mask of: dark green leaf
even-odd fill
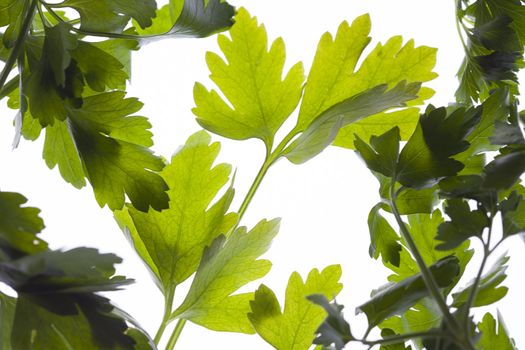
[[[21,294],[18,300],[13,328],[12,341],[13,349],[23,349],[46,350],[52,349],[61,350],[81,349],[92,350],[101,349],[130,350],[135,348],[135,341],[125,333],[127,326],[125,321],[112,314],[113,307],[106,298],[91,294],[70,294],[39,297],[41,303],[34,303],[33,296]],[[41,304],[48,303],[54,305],[60,305],[60,312],[53,312]]]
[[[355,312],[363,312],[367,315],[369,327],[376,326],[388,317],[401,314],[413,306],[417,301],[429,295],[422,277],[419,273],[402,280],[396,283],[392,283],[379,289],[373,293],[372,299],[357,308]],[[428,267],[439,287],[443,288],[448,287],[454,282],[460,271],[459,259],[453,256],[449,256]]]
[[[455,175],[464,165],[450,157],[465,150],[469,145],[465,138],[472,130],[478,121],[481,113],[480,109],[472,108],[467,110],[460,108],[448,113],[444,107],[435,109],[429,108],[421,118],[416,130],[400,153],[396,179],[406,187],[420,188],[429,187],[442,177]]]
[[[80,14],[81,24],[80,29],[87,31],[104,32],[121,33],[131,17],[136,20],[139,25],[143,28],[150,26],[152,24],[152,20],[155,16],[156,4],[155,0],[66,0],[59,5],[62,7],[70,7],[76,10]]]
[[[24,2],[19,0],[0,0],[0,27],[6,26],[10,24],[20,17],[20,14],[23,8]]]
[[[525,139],[523,136],[521,129],[518,125],[514,125],[497,121],[494,126],[494,132],[490,140],[492,144],[499,145],[521,145],[525,144]]]
[[[491,188],[498,190],[510,188],[512,186],[517,182],[525,170],[525,150],[518,150],[498,155],[493,161],[486,166],[485,171],[485,178],[484,187]]]
[[[523,187],[519,185],[522,194],[518,194],[516,191],[512,191],[508,198],[504,200],[500,203],[500,210],[502,218],[503,234],[504,238],[515,234],[519,234],[525,232],[525,201],[522,195],[524,191],[523,192]]]
[[[47,249],[47,244],[36,235],[43,230],[44,226],[43,220],[39,216],[40,210],[33,207],[21,207],[28,201],[25,197],[17,193],[9,192],[0,192],[0,262],[27,254],[37,253]]]
[[[522,49],[515,31],[510,26],[512,19],[506,15],[501,15],[481,25],[475,27],[472,32],[475,39],[482,45],[488,49],[505,52],[510,52],[521,51]]]
[[[81,70],[87,83],[92,90],[100,92],[104,92],[106,88],[115,89],[125,87],[126,81],[129,77],[127,73],[123,70],[124,66],[119,60],[94,44],[82,41],[78,41],[78,47],[72,53],[73,58],[77,61],[78,66]]]
[[[336,350],[342,350],[346,344],[355,339],[351,333],[350,326],[344,318],[343,311],[344,306],[337,304],[337,302],[330,303],[324,294],[315,294],[306,297],[312,302],[322,307],[328,314],[325,320],[316,331],[317,336],[314,340],[313,344],[318,344],[327,347],[334,346]]]
[[[477,347],[481,350],[492,350],[496,349],[501,350],[517,350],[514,341],[509,335],[500,313],[498,311],[498,323],[496,326],[496,321],[490,313],[486,313],[482,321],[478,325],[479,330],[483,333]]]
[[[472,237],[481,237],[485,228],[489,227],[489,220],[485,212],[481,210],[471,210],[467,201],[457,198],[446,200],[445,211],[451,220],[441,224],[435,239],[442,242],[435,248],[439,250],[448,250],[456,248],[466,240]]]
[[[399,342],[395,344],[385,345],[381,345],[380,350],[412,350],[411,346],[405,347],[405,341],[401,340]],[[388,328],[384,328],[381,332],[381,336],[384,340],[388,339],[397,335],[393,330]]]
[[[381,173],[382,175],[393,178],[397,165],[399,150],[400,135],[398,126],[393,128],[380,136],[372,136],[370,139],[370,146],[360,139],[357,134],[354,144],[356,150],[363,159],[370,170]]]
[[[171,0],[170,3],[157,10],[157,14],[153,22],[152,26],[142,29],[137,28],[137,32],[142,35],[152,35],[155,37],[141,39],[142,42],[158,39],[165,37],[195,37],[200,38],[208,36],[233,26],[233,17],[235,13],[235,8],[224,1],[218,0]]]
[[[475,307],[490,305],[503,298],[507,294],[508,288],[500,285],[506,278],[507,263],[509,259],[509,256],[502,255],[494,264],[491,269],[482,276],[479,284],[478,284],[476,297],[471,305]],[[458,308],[465,303],[471,293],[475,281],[471,280],[467,286],[452,295],[454,299],[453,306]]]
[[[379,212],[380,205],[376,205],[370,212],[368,218],[368,223],[371,239],[369,251],[370,256],[376,259],[381,255],[384,264],[389,263],[398,267],[400,263],[400,256],[401,246],[399,242],[399,237],[385,218],[383,218]]]
[[[11,343],[11,335],[15,312],[16,306],[16,299],[8,296],[0,292],[0,346],[2,350],[12,350]]]

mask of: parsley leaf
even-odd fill
[[[257,260],[258,257],[267,251],[278,230],[279,220],[267,221],[263,220],[247,233],[246,227],[240,227],[227,239],[222,235],[216,238],[205,251],[189,291],[181,305],[172,313],[171,318],[183,318],[210,329],[215,330],[253,333],[253,329],[246,315],[250,309],[249,300],[253,299],[253,293],[232,294],[245,284],[265,276],[271,267],[271,263],[266,260]]]
[[[219,34],[218,41],[227,61],[225,61],[216,54],[209,52],[206,57],[211,73],[211,78],[225,95],[226,101],[214,90],[209,91],[202,85],[197,83],[194,88],[194,95],[196,106],[193,110],[200,125],[209,130],[222,136],[240,140],[251,138],[259,138],[271,149],[275,133],[296,107],[301,96],[303,79],[303,69],[301,64],[294,65],[283,80],[283,69],[285,61],[285,47],[282,39],[276,39],[268,51],[266,30],[262,25],[258,25],[256,18],[252,18],[246,10],[241,8],[235,18],[235,23],[230,30],[231,39]]]
[[[339,265],[331,265],[320,272],[316,269],[311,270],[305,282],[296,271],[290,276],[286,292],[284,311],[282,311],[274,292],[263,284],[255,293],[254,300],[250,302],[251,311],[247,316],[259,335],[276,349],[304,350],[309,349],[314,339],[314,333],[326,316],[326,312],[319,306],[307,299],[308,295],[319,294],[331,300],[341,291],[343,285],[338,282],[341,275],[341,269]]]
[[[149,38],[147,37],[141,38],[141,42],[146,42],[164,37],[205,37],[228,28],[232,26],[233,22],[232,18],[235,11],[234,7],[221,0],[171,0],[168,4],[157,10],[156,17],[153,21],[152,25],[144,29],[136,28],[137,32],[142,35],[149,35],[154,37]]]
[[[498,311],[497,322],[489,312],[485,314],[482,320],[478,325],[479,330],[483,333],[477,345],[480,350],[500,349],[503,350],[513,350],[517,349],[513,339],[509,337],[508,332],[501,316]]]
[[[226,164],[213,165],[220,148],[218,143],[210,144],[211,138],[204,130],[191,136],[186,143],[171,159],[171,163],[165,167],[161,174],[170,187],[167,193],[170,199],[170,207],[160,212],[154,210],[144,213],[132,207],[113,213],[122,228],[126,228],[136,250],[154,274],[157,283],[166,296],[173,292],[174,288],[188,278],[196,271],[204,250],[218,235],[227,233],[236,220],[235,214],[226,214],[233,196],[233,189],[227,189],[225,194],[215,203],[211,203],[228,181],[231,170],[230,166]]]

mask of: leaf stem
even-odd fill
[[[14,77],[6,83],[4,84],[0,90],[0,100],[4,98],[17,88],[19,85],[20,75],[17,75]]]
[[[167,291],[167,296],[165,299],[165,306],[164,311],[163,318],[154,339],[155,344],[158,345],[166,328],[170,321],[170,317],[172,310],[175,291],[174,287]]]
[[[166,350],[173,350],[176,344],[185,325],[186,321],[186,319],[179,319],[169,340],[166,347]]]
[[[434,278],[421,255],[417,246],[405,224],[403,221],[396,205],[397,193],[394,188],[395,186],[395,178],[393,178],[390,188],[390,194],[391,200],[390,204],[394,215],[400,229],[403,238],[407,244],[410,252],[414,257],[422,276],[424,282],[429,292],[437,304],[449,324],[454,331],[454,332],[458,332],[460,326],[456,320],[451,314],[447,305]]]
[[[383,345],[383,346],[399,344],[399,343],[416,338],[448,338],[450,335],[441,331],[434,331],[430,330],[425,332],[417,332],[398,335],[392,336],[377,340],[369,341],[365,339],[359,340],[362,344],[371,346],[378,345]]]
[[[492,235],[493,221],[494,216],[492,215],[489,220],[489,228],[487,238],[487,242],[483,242],[483,258],[481,263],[477,274],[475,278],[473,286],[465,305],[464,324],[465,329],[467,338],[470,331],[470,323],[468,322],[468,318],[470,311],[478,292],[479,286],[484,269],[489,256],[491,253],[490,248],[489,250]]]
[[[20,53],[23,44],[26,38],[34,15],[37,7],[37,0],[32,0],[21,25],[19,33],[14,45],[6,61],[2,71],[0,74],[0,89],[2,89]]]

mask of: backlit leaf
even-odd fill
[[[341,269],[339,265],[332,265],[320,272],[316,269],[312,270],[304,282],[298,273],[294,272],[290,277],[286,291],[284,310],[282,312],[278,301],[272,290],[262,284],[256,292],[254,300],[250,302],[251,310],[248,317],[259,335],[276,349],[281,350],[306,350],[310,348],[316,331],[326,316],[326,311],[306,298],[313,294],[321,295],[331,301],[340,291],[343,285],[338,282],[341,275]]]

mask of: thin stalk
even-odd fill
[[[271,157],[266,157],[266,158],[255,178],[246,195],[238,211],[238,222],[240,222],[253,198],[263,179],[271,165],[272,164]]]
[[[458,330],[460,326],[454,317],[452,316],[435,280],[420,253],[410,233],[400,215],[396,204],[397,194],[395,190],[394,191],[395,180],[393,180],[390,188],[391,208],[399,227],[404,240],[407,244],[410,252],[414,257],[422,276],[424,282],[429,292],[437,304],[446,319],[454,330]]]
[[[471,291],[465,305],[465,309],[464,326],[468,336],[470,325],[468,321],[468,317],[470,313],[471,308],[477,295],[478,290],[481,279],[486,263],[491,252],[489,249],[492,235],[493,219],[492,215],[489,220],[489,228],[488,232],[487,241],[483,243],[484,248],[483,253],[483,258],[481,263],[477,274]]]
[[[166,350],[173,350],[178,340],[186,322],[186,320],[184,319],[179,319],[169,340],[166,347]]]
[[[399,343],[414,339],[415,338],[450,338],[449,334],[445,333],[441,331],[427,331],[425,332],[417,332],[393,336],[382,339],[370,341],[363,339],[358,341],[362,343],[362,344],[372,346],[379,345],[383,345],[383,346],[399,344]]]
[[[165,300],[165,304],[164,313],[162,321],[154,338],[154,341],[156,345],[158,345],[166,328],[170,321],[170,317],[172,310],[175,291],[174,290],[170,290],[166,293],[168,294],[166,299]]]
[[[6,83],[3,86],[0,90],[0,100],[7,96],[19,86],[20,75],[17,75],[11,79]]]
[[[23,21],[20,28],[19,34],[11,51],[0,74],[0,89],[2,89],[15,63],[18,58],[23,44],[26,38],[36,10],[37,6],[37,0],[32,0],[32,1],[26,13]]]

